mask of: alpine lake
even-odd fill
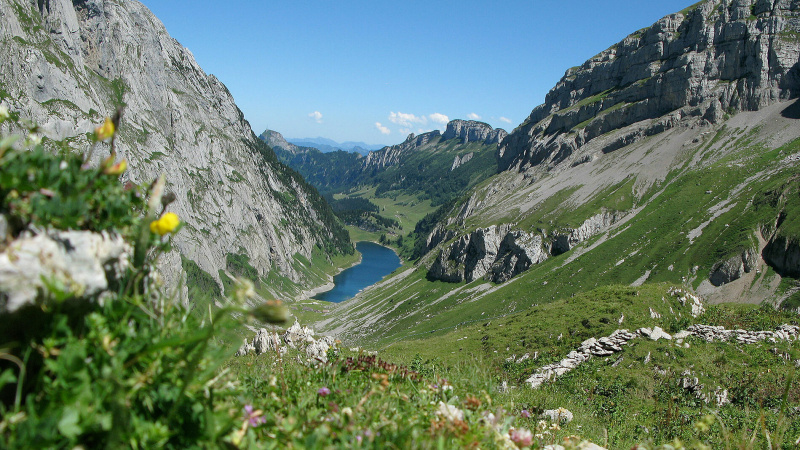
[[[356,249],[363,256],[360,263],[341,272],[334,277],[335,286],[332,290],[318,294],[312,298],[314,299],[337,303],[350,299],[366,288],[378,282],[402,265],[400,259],[393,249],[368,241],[361,241],[356,243]]]

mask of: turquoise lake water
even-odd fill
[[[376,283],[402,265],[400,259],[392,249],[370,242],[363,241],[356,243],[356,248],[362,256],[361,263],[345,270],[334,277],[335,288],[330,291],[319,294],[313,297],[315,299],[337,303],[350,299],[363,289]]]

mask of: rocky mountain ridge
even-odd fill
[[[115,146],[120,158],[128,160],[130,169],[121,180],[147,184],[161,173],[167,174],[168,188],[178,198],[170,207],[186,225],[175,241],[176,251],[162,259],[164,274],[171,285],[178,285],[182,254],[219,281],[218,272],[226,268],[226,255],[245,255],[262,276],[272,271],[297,283],[308,282],[295,263],[295,254],[309,259],[318,247],[333,253],[353,251],[345,231],[316,191],[292,170],[280,164],[270,149],[257,139],[222,82],[201,70],[190,51],[171,38],[161,22],[138,1],[101,0],[71,1],[1,0],[0,5],[0,38],[3,43],[0,53],[2,100],[9,108],[40,124],[48,148],[73,148],[88,153],[89,145],[85,135],[119,107],[125,107]],[[107,147],[91,154],[94,163],[107,156]]]
[[[414,266],[333,310],[336,331],[370,343],[387,335],[450,330],[463,324],[499,317],[609,285],[642,286],[670,282],[694,291],[709,303],[728,302],[767,303],[794,310],[800,306],[800,287],[795,275],[800,269],[800,183],[797,173],[800,159],[800,108],[798,76],[800,58],[800,3],[789,1],[708,1],[658,21],[653,27],[639,31],[567,74],[529,118],[500,142],[498,157],[502,170],[441,211],[416,244],[428,251]]]
[[[724,122],[735,112],[758,110],[800,95],[800,6],[795,1],[704,1],[680,13],[668,15],[648,28],[635,33],[580,66],[569,69],[559,83],[548,93],[545,103],[535,108],[528,119],[499,144],[498,156],[500,168],[509,172],[483,191],[472,195],[467,202],[457,207],[427,238],[429,250],[449,239],[470,240],[469,235],[482,234],[481,221],[494,222],[508,210],[521,210],[513,220],[518,222],[538,208],[537,204],[560,191],[578,189],[569,203],[576,205],[589,202],[598,192],[633,176],[640,193],[665,179],[669,170],[678,166],[688,145],[704,141],[702,130]],[[712,267],[709,279],[715,287],[749,274],[761,249],[751,246]],[[613,163],[612,153],[632,148],[648,139],[669,135],[677,136],[673,143],[648,146],[648,152],[660,152],[660,162],[627,161],[628,171],[612,170],[629,156],[621,156]],[[457,251],[471,248],[455,243],[441,250],[428,275],[436,279],[460,279],[446,274],[444,260],[469,265],[476,255]],[[765,259],[796,268],[797,244],[775,243],[769,237]],[[572,240],[573,245],[583,240],[561,236],[561,242],[552,239],[549,249],[553,255],[570,249],[565,240]],[[591,236],[611,228],[616,219],[593,225]],[[464,235],[456,231],[473,222],[477,229]],[[795,133],[780,132],[782,142],[792,139]],[[530,234],[531,230],[510,228],[506,231]],[[549,230],[534,231],[546,240]],[[772,248],[781,250],[771,257]]]
[[[377,170],[384,169],[390,166],[397,165],[402,158],[421,149],[431,143],[440,143],[454,139],[460,140],[461,144],[480,143],[487,145],[499,144],[508,133],[502,129],[494,129],[488,124],[476,121],[456,119],[448,122],[444,133],[436,130],[418,135],[411,133],[403,143],[386,147],[380,150],[369,152],[364,163],[364,170]]]
[[[800,86],[798,4],[791,0],[725,0],[702,2],[689,10],[666,16],[650,27],[632,34],[578,67],[571,68],[547,95],[544,103],[534,109],[529,117],[511,135],[499,150],[501,168],[521,170],[542,164],[552,167],[562,162],[578,163],[586,156],[579,150],[589,141],[608,133],[634,124],[638,125],[604,144],[596,154],[605,154],[687,122],[705,121],[712,124],[720,122],[726,113],[757,110],[776,102],[798,96]]]
[[[508,134],[504,131],[478,121],[454,120],[449,122],[444,133],[436,130],[418,135],[410,134],[403,143],[368,152],[366,157],[350,152],[338,151],[325,153],[313,148],[299,147],[287,142],[278,132],[267,130],[260,137],[273,147],[282,161],[299,171],[309,182],[324,192],[340,193],[366,186],[376,186],[376,196],[389,191],[401,191],[427,199],[431,197],[437,205],[450,200],[455,195],[461,195],[463,190],[497,171],[495,155],[498,143]]]

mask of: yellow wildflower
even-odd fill
[[[127,164],[126,160],[122,160],[115,164],[106,166],[103,170],[103,173],[109,175],[119,175],[123,173],[127,168]]]
[[[115,131],[115,127],[113,121],[109,118],[107,116],[103,125],[95,129],[95,134],[98,141],[102,141],[106,140],[110,138],[114,135]]]
[[[180,221],[176,213],[168,212],[158,219],[150,223],[150,230],[154,233],[156,233],[162,236],[169,233],[173,232],[180,225]]]

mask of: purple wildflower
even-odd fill
[[[324,397],[330,394],[331,392],[329,388],[325,387],[321,387],[317,392],[318,395],[322,397]]]
[[[531,413],[527,410],[523,410],[520,412],[520,416],[524,418],[529,418],[531,417]]]
[[[266,422],[266,418],[262,416],[263,412],[260,410],[254,410],[252,406],[248,404],[244,406],[244,408],[246,415],[245,419],[251,427],[256,427]]]

